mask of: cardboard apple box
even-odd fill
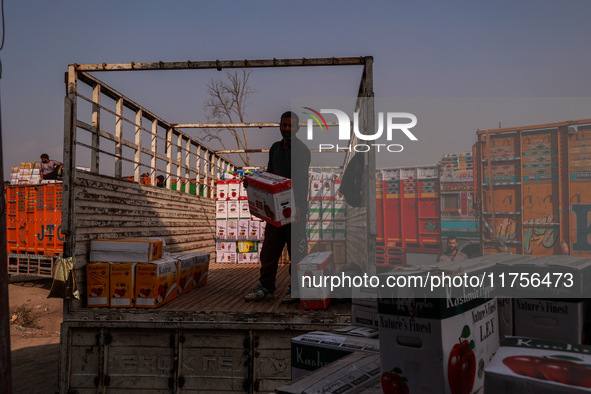
[[[248,200],[248,196],[246,188],[245,189],[244,184],[241,180],[240,187],[240,192],[239,199],[242,200]]]
[[[280,227],[294,221],[295,217],[295,210],[292,186],[292,181],[287,178],[265,172],[262,172],[245,176],[248,183],[248,200],[251,213],[256,216],[277,227]]]
[[[237,261],[237,252],[230,252],[222,253],[218,252],[216,255],[216,262],[219,263],[236,263]]]
[[[517,298],[513,300],[514,324],[514,335],[548,340],[552,340],[576,344],[583,344],[583,340],[588,342],[584,344],[591,344],[589,333],[591,326],[591,300],[587,299],[529,299]]]
[[[330,200],[334,200],[334,187],[333,180],[331,179],[324,179],[323,182],[321,196],[323,201]]]
[[[343,335],[321,331],[314,331],[292,338],[291,343],[291,356],[292,380],[299,378],[313,371],[318,370],[333,362],[354,352],[360,352],[376,354],[380,352],[380,344],[378,338],[371,338]]]
[[[226,232],[226,237],[225,239],[229,241],[237,241],[238,239],[238,220],[228,220],[226,223],[227,227]]]
[[[257,241],[261,239],[260,234],[260,226],[258,221],[249,221],[249,228],[248,232],[249,236],[249,239],[253,240],[257,240]]]
[[[249,230],[249,226],[250,220],[238,220],[237,239],[237,240],[242,241],[250,239]]]
[[[228,218],[227,209],[227,201],[216,201],[216,220],[224,220]]]
[[[135,273],[135,263],[109,263],[109,287],[110,307],[134,307]]]
[[[251,215],[248,203],[248,201],[241,200],[240,202],[239,200],[239,218],[242,220],[250,220]]]
[[[261,241],[263,241],[265,237],[265,233],[267,223],[265,221],[261,221],[260,224],[260,230],[259,237]]]
[[[492,360],[485,368],[484,389],[485,393],[522,394],[527,393],[562,394],[589,393],[591,389],[591,347],[560,342],[547,341],[523,337],[512,337],[504,340]]]
[[[386,380],[404,378],[410,393],[433,392],[450,394],[461,393],[476,393],[483,385],[483,369],[492,358],[499,345],[499,330],[497,301],[489,284],[472,287],[453,286],[437,291],[417,286],[380,288],[378,303],[380,338],[380,347],[390,351],[382,353],[381,367],[382,375]],[[441,264],[434,267],[429,266],[397,268],[381,276],[383,283],[387,283],[387,277],[402,275],[415,277],[427,275],[436,276],[443,274],[458,279],[465,277],[481,277],[494,268],[496,263],[468,260]]]
[[[331,290],[329,286],[323,287],[323,278],[329,275],[333,272],[334,268],[332,252],[325,252],[312,253],[303,258],[297,265],[297,269],[300,288],[299,297],[300,295],[300,307],[303,309],[323,309],[327,307],[331,300]]]
[[[164,243],[163,239],[151,238],[122,238],[120,239],[99,239],[91,241],[89,261],[94,262],[128,262],[132,263],[147,262],[160,259],[163,253]]]
[[[410,394],[427,392],[453,394],[477,392],[483,384],[482,370],[490,361],[499,345],[497,304],[496,299],[477,299],[455,300],[422,298],[418,299],[392,299],[380,298],[378,306],[379,312],[380,348],[389,350],[381,353],[381,372],[382,380],[404,380]]]
[[[240,194],[240,186],[242,182],[241,180],[229,180],[228,183],[228,199],[234,201],[239,200]]]
[[[86,268],[87,272],[87,306],[92,307],[109,307],[109,263],[89,263]]]
[[[228,185],[229,181],[223,180],[218,180],[216,183],[216,200],[220,201],[224,201],[230,199],[228,198],[228,194],[229,186]]]
[[[216,252],[227,253],[225,252],[234,253],[236,252],[236,242],[218,242],[220,241],[216,242]]]
[[[136,299],[136,307],[145,308],[153,308],[164,304],[175,299],[177,295],[178,273],[177,258],[169,257],[149,264],[138,264],[136,268],[136,285],[135,289]]]
[[[191,290],[196,287],[204,285],[206,283],[209,263],[209,253],[191,252],[189,253],[182,253],[172,254],[171,257],[178,260],[178,278],[177,287],[179,296]]]
[[[236,200],[237,201],[230,200],[232,201],[227,201],[227,218],[230,219],[239,219],[240,217],[240,209],[241,211],[240,205],[240,201]]]
[[[210,255],[207,253],[203,253],[195,252],[194,255],[195,255],[194,264],[195,264],[193,272],[193,287],[195,288],[204,286],[207,284],[209,269]]]
[[[216,239],[221,240],[226,240],[227,236],[227,221],[225,220],[218,220],[220,221],[216,221]]]
[[[315,200],[321,200],[322,198],[323,180],[321,179],[313,179],[310,181],[310,185],[309,192],[310,200],[314,201]]]

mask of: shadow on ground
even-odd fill
[[[58,393],[58,374],[59,344],[50,344],[52,345],[35,346],[19,349],[12,352],[12,378],[13,394],[49,394]]]

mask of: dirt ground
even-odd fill
[[[39,328],[24,327],[18,324],[17,315],[12,314],[11,318],[13,322],[10,327],[11,343],[13,389],[14,393],[40,394],[57,393],[59,345],[60,337],[59,331],[62,320],[62,300],[54,298],[47,299],[51,285],[51,280],[22,280],[14,277],[9,285],[9,303],[11,312],[15,307],[25,306],[32,311],[37,320]]]

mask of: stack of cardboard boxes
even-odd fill
[[[335,264],[338,266],[345,263],[346,239],[346,204],[342,194],[339,193],[341,181],[336,174],[310,172],[310,179],[307,231],[307,237],[310,252],[332,251]]]
[[[164,254],[164,243],[162,239],[135,238],[125,238],[123,239],[103,239],[91,241],[90,262],[87,266],[87,306],[92,307],[125,307],[154,308],[169,302],[194,288],[204,286],[207,280],[209,261],[209,254],[196,252],[188,253]]]
[[[260,247],[264,238],[266,223],[260,219],[252,215],[249,208],[247,192],[243,185],[242,179],[244,172],[224,172],[224,179],[216,182],[216,263],[258,263],[260,259]]]
[[[40,183],[40,162],[22,162],[19,167],[12,167],[11,169],[10,184],[33,184]]]

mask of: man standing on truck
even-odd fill
[[[442,254],[438,257],[437,262],[447,262],[460,261],[468,259],[468,256],[462,252],[459,251],[457,237],[453,236],[449,236],[447,240],[447,249],[446,253]]]
[[[61,180],[62,174],[63,165],[61,162],[54,160],[50,160],[48,154],[45,153],[40,156],[41,160],[40,169],[40,178],[44,180]]]
[[[293,112],[289,111],[282,114],[280,122],[280,129],[282,140],[274,143],[270,148],[267,172],[292,179],[292,185],[296,210],[295,219],[293,223],[280,227],[270,225],[266,226],[265,235],[260,257],[261,265],[260,271],[259,286],[243,298],[247,301],[274,300],[275,285],[278,263],[286,243],[291,261],[299,262],[306,255],[307,249],[305,234],[308,186],[308,174],[311,157],[310,152],[306,145],[295,136],[299,130],[299,117]],[[297,296],[290,286],[282,302],[297,301]],[[292,239],[295,244],[292,249]],[[292,160],[296,161],[292,166]]]

